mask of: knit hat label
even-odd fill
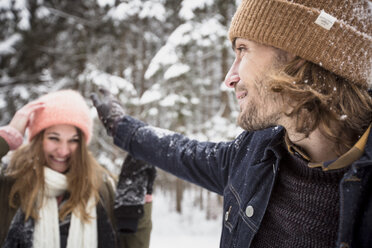
[[[331,15],[327,13],[322,10],[315,22],[317,24],[325,29],[330,30],[334,24],[337,19]]]

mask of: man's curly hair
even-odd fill
[[[372,99],[371,95],[368,91],[367,85],[363,86],[359,86],[311,62],[302,60],[301,58],[297,57],[278,72],[274,73],[270,80],[271,90],[280,94],[286,99],[291,99],[289,103],[293,109],[290,113],[285,114],[296,119],[296,131],[308,135],[317,128],[321,131],[323,135],[332,141],[337,145],[336,152],[339,156],[352,147],[372,122]]]

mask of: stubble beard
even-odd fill
[[[267,96],[266,99],[259,103],[255,102],[247,102],[245,107],[242,109],[237,121],[239,126],[245,130],[250,131],[256,131],[264,129],[278,125],[280,118],[280,113],[272,110],[265,106],[269,101],[273,101],[273,99],[269,100]]]
[[[282,115],[278,107],[284,103],[279,99],[277,94],[270,92],[270,88],[264,87],[264,85],[269,85],[269,79],[266,75],[270,74],[271,70],[269,68],[263,75],[260,79],[256,79],[257,92],[260,100],[257,102],[251,101],[247,101],[244,107],[241,111],[238,117],[237,122],[240,127],[247,131],[256,131],[280,125],[279,121],[280,121]],[[279,53],[277,59],[275,63],[281,63],[286,59],[280,56],[283,54]],[[275,67],[273,63],[272,69],[273,71]]]
[[[256,131],[264,129],[278,125],[279,115],[280,114],[271,114],[268,116],[260,116],[258,110],[256,106],[251,106],[253,107],[250,107],[246,110],[240,113],[239,117],[238,118],[238,125],[245,130],[250,131]]]

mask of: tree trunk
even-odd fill
[[[182,202],[183,198],[184,184],[182,180],[177,178],[176,181],[176,210],[178,213],[182,213]]]

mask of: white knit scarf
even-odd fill
[[[42,204],[43,204],[39,212],[39,218],[35,223],[33,247],[38,248],[48,248],[52,247],[59,248],[60,244],[59,217],[57,200],[56,197],[61,195],[67,190],[67,181],[66,176],[49,168],[45,167],[44,171],[45,181],[45,195]],[[80,212],[73,211],[71,218],[69,233],[67,241],[67,248],[93,248],[97,247],[97,223],[95,202],[93,197],[91,197],[88,202],[87,207],[87,212],[92,218],[89,223],[84,223],[79,217]]]

